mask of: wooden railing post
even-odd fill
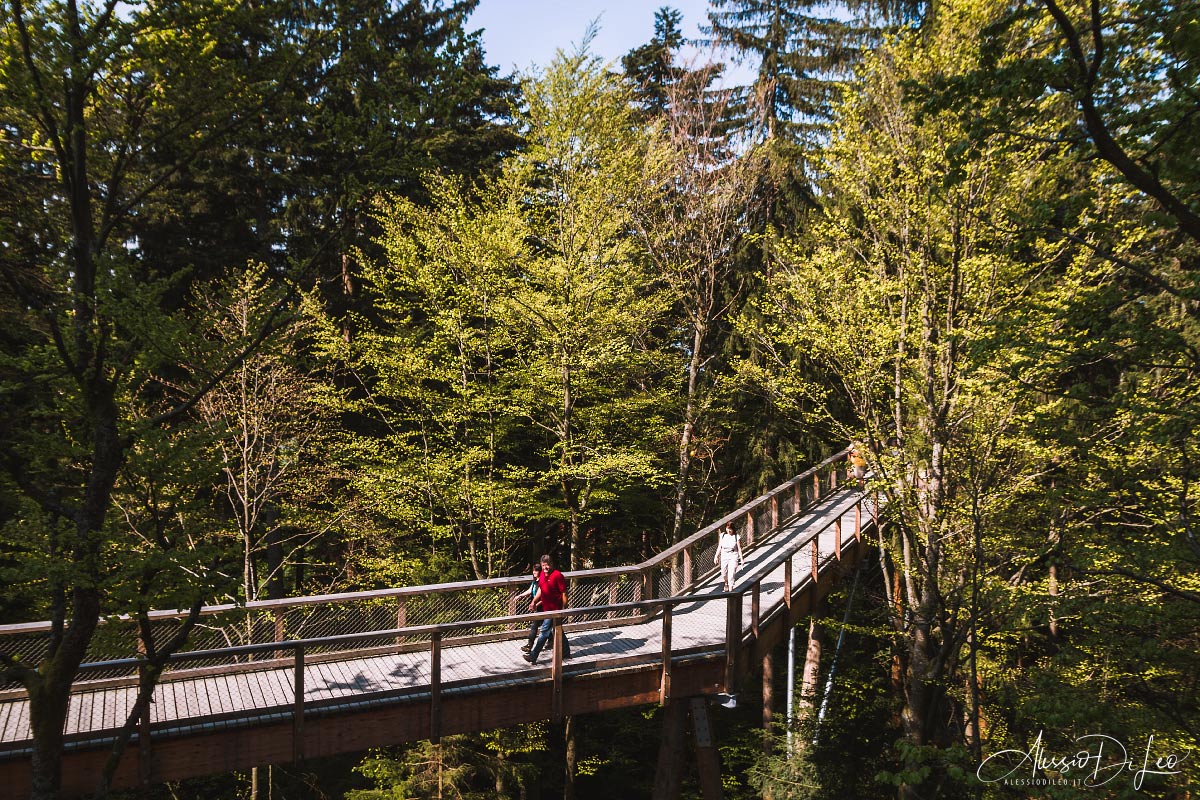
[[[779,527],[779,504],[778,495],[772,495],[772,496],[769,502],[770,506],[770,515],[772,532],[777,531]]]
[[[742,633],[741,593],[728,596],[727,604],[725,670],[723,691],[730,694],[735,687],[737,649],[741,647]]]
[[[441,631],[435,631],[431,638],[430,694],[431,699],[430,712],[430,741],[434,743],[440,743],[441,721],[440,696],[441,690],[441,669],[442,635]]]
[[[803,484],[798,480],[793,484],[793,489],[795,497],[794,503],[795,507],[795,512],[797,515],[802,512],[804,508],[803,491]]]
[[[151,717],[150,710],[153,699],[153,688],[140,709],[138,720],[138,764],[139,780],[142,786],[148,786],[152,783],[153,775],[153,754],[150,729]],[[138,667],[138,697],[146,690],[149,679],[149,671],[144,663]],[[143,649],[141,640],[139,636],[139,649]]]
[[[792,555],[789,554],[784,563],[784,598],[785,606],[790,610],[792,606],[792,577],[793,562]]]
[[[752,548],[755,540],[755,531],[754,508],[746,513],[745,527],[746,535],[746,545],[747,549]]]
[[[279,642],[283,641],[285,637],[285,611],[278,609],[274,610],[274,641]],[[286,652],[281,650],[274,653],[274,657],[278,659],[286,657]]]
[[[660,705],[665,705],[670,699],[671,693],[672,613],[672,604],[663,605],[662,618],[662,669],[660,685]]]
[[[760,602],[761,600],[761,580],[757,580],[752,587],[751,602],[751,632],[756,640],[759,636]]]
[[[610,579],[609,592],[609,605],[615,605],[618,600],[618,576],[614,576]],[[610,618],[615,618],[618,613],[617,611],[613,610],[608,612],[607,616]]]
[[[693,559],[690,545],[683,550],[683,589],[691,588],[694,580],[693,569]]]
[[[813,478],[813,488],[814,492],[813,499],[813,503],[815,504],[820,501],[821,493],[820,475],[818,471],[814,471]]]
[[[552,658],[552,680],[553,686],[552,709],[552,718],[555,723],[563,720],[563,662],[562,658],[563,646],[563,617],[554,617],[553,622],[553,632],[554,650]]]
[[[841,559],[842,539],[842,518],[840,515],[834,520],[835,544],[835,557],[839,560]]]
[[[400,596],[397,603],[396,624],[397,629],[402,629],[407,627],[406,597]],[[395,641],[398,648],[404,643],[404,637],[398,634]],[[516,597],[513,601],[515,607]],[[515,609],[512,613],[515,613]]]
[[[811,577],[815,588],[819,579],[819,557],[818,544],[819,534],[813,537],[811,549],[812,550],[811,559]]]
[[[855,506],[855,511],[854,534],[856,541],[861,542],[861,533],[862,499],[860,497]]]
[[[641,600],[654,600],[654,589],[652,576],[653,568],[644,569],[641,576],[642,594]],[[644,606],[640,612],[645,615],[648,609]]]
[[[296,646],[294,654],[294,694],[293,717],[293,761],[299,764],[304,758],[304,704],[305,685],[304,670],[305,657],[303,647]]]

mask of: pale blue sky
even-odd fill
[[[699,24],[707,24],[708,0],[520,0],[482,0],[469,21],[468,29],[484,28],[483,39],[488,62],[501,67],[503,73],[514,69],[523,72],[549,64],[558,48],[570,51],[582,40],[590,21],[598,20],[599,31],[592,43],[591,50],[606,61],[617,60],[631,49],[649,41],[654,32],[654,15],[659,6],[668,5],[683,13],[682,32],[687,39],[700,38]],[[731,76],[739,82],[743,81],[746,71],[744,66]]]

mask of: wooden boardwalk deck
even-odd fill
[[[239,670],[164,681],[155,689],[149,724],[154,742],[217,734],[234,729],[290,730],[296,705],[293,668],[284,662],[264,662],[273,666],[251,670],[239,664]],[[423,720],[407,727],[427,735],[432,676],[431,652],[427,650],[356,655],[304,665],[304,717],[347,718],[373,710],[406,708]],[[785,553],[816,530],[824,591],[832,581],[842,554],[836,551],[835,540],[840,538],[843,553],[860,550],[851,521],[862,494],[844,487],[832,493],[748,551],[735,591],[743,591],[740,652],[754,645],[753,624],[762,627],[788,610],[785,600]],[[571,658],[563,662],[562,683],[589,687],[588,707],[596,710],[652,701],[664,662],[663,615],[656,613],[636,621],[590,622],[586,629],[569,632]],[[447,698],[461,696],[469,707],[522,701],[518,689],[541,691],[554,680],[544,652],[540,664],[530,665],[521,658],[524,636],[441,648],[439,693]],[[726,662],[728,600],[715,574],[709,574],[672,603],[668,665],[706,664],[707,673],[689,683],[694,693],[718,691],[721,687],[712,678]],[[66,732],[69,750],[99,751],[123,725],[134,703],[137,686],[104,684],[92,689],[85,681],[72,696]],[[28,702],[22,696],[0,700],[0,781],[13,761],[27,761],[30,751]],[[813,594],[811,548],[805,547],[791,556],[792,598]],[[478,712],[478,726],[506,724],[503,720],[549,718],[549,703],[530,709],[511,709],[499,716]],[[232,768],[228,753],[192,774]],[[774,562],[775,566],[759,575],[757,613],[751,602],[750,578]],[[836,533],[830,522],[841,518],[845,535]],[[346,750],[355,748],[353,736],[344,738]],[[862,526],[869,526],[868,512],[862,511]],[[627,676],[616,682],[601,679],[615,675]],[[476,724],[458,721],[455,730]],[[708,564],[698,566],[698,573],[712,570]]]

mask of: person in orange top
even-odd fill
[[[541,603],[543,611],[555,611],[564,609],[567,605],[567,589],[565,579],[560,571],[556,570],[550,555],[543,555],[540,560],[542,571],[538,578],[539,584],[538,597]],[[522,656],[528,663],[536,663],[538,656],[548,641],[553,630],[553,619],[548,618],[543,620],[537,640],[530,652]],[[562,638],[562,659],[570,658],[569,644],[565,635]],[[529,610],[534,611],[533,602]]]

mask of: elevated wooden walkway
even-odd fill
[[[628,567],[568,573],[571,610],[522,616],[527,577],[283,600],[207,609],[189,652],[177,654],[155,691],[116,777],[116,787],[178,779],[547,719],[733,690],[741,676],[861,557],[877,511],[861,491],[837,486],[840,453],[644,563]],[[108,622],[95,646],[101,657],[82,668],[70,708],[63,772],[66,797],[92,791],[113,739],[129,717],[138,691],[137,646],[131,627]],[[0,779],[8,797],[29,794],[29,703],[20,688],[0,690]],[[747,556],[733,592],[725,593],[712,564],[718,530],[728,521],[736,524]],[[556,637],[569,636],[571,659],[563,661],[560,646],[534,666],[523,661],[521,648],[531,620],[552,617]],[[41,624],[0,626],[0,650],[35,659],[48,627]],[[178,612],[155,612],[156,635],[168,635],[181,618]]]

